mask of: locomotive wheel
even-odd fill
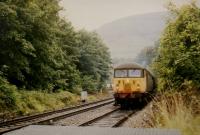
[[[129,109],[130,105],[128,101],[129,100],[124,99],[120,104],[121,105],[121,109]]]
[[[118,103],[120,103],[118,98],[115,98],[115,101],[113,105],[116,106],[120,104]]]

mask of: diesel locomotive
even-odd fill
[[[151,73],[146,69],[139,65],[135,63],[131,63],[127,64],[123,64],[118,66],[114,68],[113,87],[115,102],[115,104],[120,104],[122,107],[127,106],[133,106],[135,105],[140,103],[138,102],[144,102],[151,94],[155,93],[155,88],[156,86],[155,79]]]

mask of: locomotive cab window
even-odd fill
[[[129,69],[128,72],[128,76],[131,77],[143,77],[143,70],[139,69]]]
[[[119,78],[128,77],[128,73],[127,70],[115,70],[114,76],[117,78]]]
[[[115,69],[114,76],[116,78],[138,78],[143,77],[143,70],[141,69],[117,69],[116,71]]]

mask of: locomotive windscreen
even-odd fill
[[[141,69],[132,69],[128,70],[128,76],[131,77],[142,77],[143,75],[143,73]]]
[[[119,78],[124,78],[128,77],[132,78],[137,77],[135,78],[139,77],[143,77],[143,70],[139,69],[125,69],[127,70],[123,69],[117,69],[116,71],[115,69],[114,77]]]
[[[128,74],[127,70],[115,70],[115,77],[123,77],[121,78],[125,77],[124,78],[128,76]]]

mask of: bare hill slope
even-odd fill
[[[153,13],[140,15],[132,16],[125,18],[120,19],[104,25],[95,31],[101,35],[103,39],[110,49],[112,57],[115,58],[133,58],[138,54],[140,50],[146,46],[150,46],[154,45],[154,42],[158,40],[162,31],[163,31],[165,24],[165,19],[168,13],[164,12],[159,12],[157,13]]]

